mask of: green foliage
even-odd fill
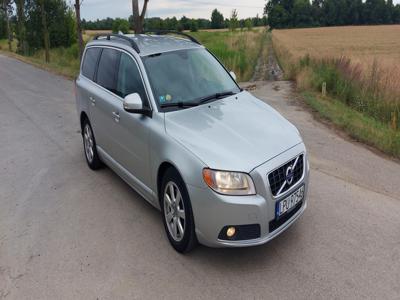
[[[64,0],[45,0],[45,8],[50,39],[50,48],[63,47],[70,47],[76,40],[76,27],[74,13],[70,7],[69,8]],[[30,54],[43,47],[43,32],[40,6],[37,1],[28,1],[25,6],[25,12],[27,16],[25,23],[26,31],[26,41],[29,47]]]
[[[309,0],[295,0],[294,3],[292,14],[292,22],[300,27],[305,27],[309,26],[312,22],[312,8],[310,3]]]
[[[4,11],[0,8],[0,39],[4,39],[7,38],[7,34],[6,23],[5,15]],[[0,4],[1,6],[1,2],[0,0]]]
[[[223,16],[217,11],[216,15],[214,11],[214,23],[207,19],[202,18],[196,19],[191,19],[184,17],[179,20],[175,17],[162,19],[158,17],[146,18],[144,22],[144,28],[147,30],[157,30],[155,29],[180,31],[187,30],[192,30],[197,24],[198,30],[205,29],[220,29],[229,27],[229,22],[225,21]],[[111,30],[115,20],[111,18],[92,21],[82,20],[82,28],[85,30]],[[250,27],[257,26],[267,26],[267,19],[264,15],[262,18],[257,15],[256,17],[238,21],[242,27],[249,27],[245,25],[248,20],[252,23]],[[129,18],[129,24],[133,23],[132,15]],[[196,25],[192,25],[194,21]]]
[[[193,32],[197,32],[198,30],[198,24],[196,20],[192,20],[191,23],[190,31]]]
[[[112,32],[115,33],[121,32],[125,34],[129,33],[130,25],[128,21],[128,20],[120,18],[116,18],[113,22],[112,28]]]
[[[83,29],[88,30],[111,30],[114,22],[114,19],[110,18],[105,18],[107,19],[98,19],[94,21],[87,21],[84,19],[82,19],[81,24]],[[129,23],[132,24],[133,24],[133,22],[132,15],[129,19]]]
[[[203,31],[191,34],[195,37],[211,51],[229,70],[233,70],[238,77],[238,81],[248,81],[253,74],[261,49],[262,45],[265,41],[265,32],[263,31],[242,32],[238,31],[235,32],[227,31],[209,32]],[[250,38],[246,38],[248,34],[250,34]]]
[[[224,28],[224,18],[222,14],[216,9],[215,8],[212,12],[211,21],[211,28],[213,29],[217,29]]]
[[[287,28],[300,27],[323,26],[358,25],[381,24],[400,24],[400,4],[394,5],[392,0],[366,0],[365,2],[361,0],[312,0],[311,5],[309,0],[268,0],[265,7],[264,11],[268,18],[268,23],[271,28]]]
[[[231,15],[231,17],[229,21],[229,27],[231,31],[235,31],[238,28],[239,24],[238,17],[238,13],[236,9],[233,9]]]
[[[180,19],[179,23],[180,23],[183,30],[189,30],[191,26],[191,20],[184,16]]]
[[[245,26],[249,31],[252,30],[253,26],[253,23],[251,19],[246,19],[245,22],[244,26],[245,24]]]

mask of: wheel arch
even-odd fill
[[[88,116],[85,111],[82,111],[80,114],[80,120],[81,132],[83,132],[83,125],[85,120],[86,120],[90,121],[89,120]]]
[[[160,165],[157,172],[157,192],[158,200],[160,204],[161,198],[161,187],[163,178],[166,172],[169,168],[172,168],[176,170],[179,175],[182,179],[185,184],[187,184],[186,183],[181,173],[177,167],[172,163],[168,161],[165,161],[160,164]]]

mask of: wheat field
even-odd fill
[[[350,59],[353,67],[361,69],[365,76],[376,76],[379,86],[388,93],[395,93],[398,101],[400,102],[397,95],[400,95],[400,25],[383,25],[379,26],[358,26],[332,27],[301,29],[281,30],[273,30],[273,42],[278,54],[285,56],[285,59],[292,63],[303,57],[308,55],[312,58],[317,59],[337,59],[343,57]]]
[[[345,56],[351,59],[355,63],[359,63],[363,65],[370,65],[376,58],[384,67],[391,67],[400,64],[400,25],[383,25],[381,26],[359,26],[337,27],[312,28],[308,29],[277,30],[273,31],[273,36],[276,42],[283,44],[290,52],[294,57],[300,57],[308,54],[314,57],[332,57]]]

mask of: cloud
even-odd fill
[[[210,18],[212,10],[216,8],[222,12],[225,17],[229,17],[231,13],[232,9],[237,9],[239,13],[239,18],[253,17],[258,14],[262,16],[265,0],[249,0],[245,1],[241,0],[222,0],[218,1],[198,0],[149,0],[147,17],[170,17],[175,16],[179,18],[184,15],[193,18]],[[89,20],[101,19],[108,17],[118,17],[127,18],[131,13],[131,1],[127,0],[84,0],[82,6],[82,18]],[[142,0],[139,3],[142,4]]]
[[[245,18],[263,14],[263,8],[265,4],[266,0],[221,0],[217,1],[205,0],[149,0],[147,17],[169,17],[176,16],[178,19],[184,15],[191,18],[210,18],[212,10],[216,8],[223,13],[226,18],[230,16],[232,9],[237,9],[239,14],[239,18]],[[119,17],[126,18],[132,13],[131,0],[83,0],[82,11],[82,18],[89,20],[100,19],[108,17]],[[395,0],[394,3],[400,3],[400,0]],[[141,6],[144,0],[139,0]]]

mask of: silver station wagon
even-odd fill
[[[306,201],[309,173],[309,165],[306,149],[298,130],[271,107],[240,88],[236,82],[235,74],[227,71],[217,58],[190,35],[160,31],[138,35],[99,35],[86,46],[79,76],[76,80],[76,101],[81,124],[85,157],[89,166],[93,171],[100,168],[105,164],[113,170],[145,199],[162,212],[162,219],[169,242],[178,252],[188,252],[198,243],[213,247],[240,247],[264,244],[283,232],[301,216],[306,208]]]

